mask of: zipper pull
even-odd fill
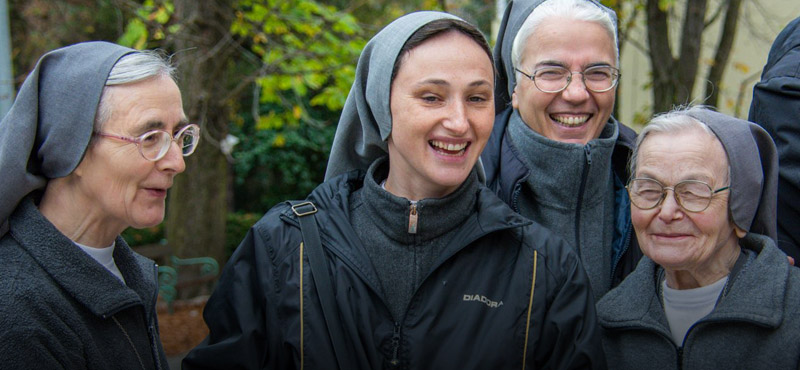
[[[400,324],[396,321],[392,338],[393,357],[388,363],[393,367],[397,367],[400,362],[398,357],[399,353],[400,339]]]
[[[409,220],[408,229],[408,233],[411,234],[417,234],[418,215],[416,202],[412,202],[410,206]]]
[[[591,152],[591,148],[589,144],[587,144],[584,146],[584,150],[587,161],[587,164],[591,165],[592,163]]]

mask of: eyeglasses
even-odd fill
[[[671,187],[665,187],[659,182],[655,180],[647,178],[635,178],[630,181],[626,187],[632,204],[640,209],[647,210],[652,209],[660,205],[666,197],[667,190],[672,190],[677,204],[686,211],[695,213],[704,211],[709,205],[714,195],[722,191],[730,189],[729,186],[724,187],[714,190],[706,183],[698,180],[685,180],[678,183]]]
[[[596,66],[590,67],[581,72],[573,72],[563,67],[557,66],[550,66],[537,69],[531,74],[527,74],[517,68],[516,71],[533,81],[534,85],[541,91],[547,93],[557,93],[566,89],[572,80],[572,76],[577,73],[581,75],[584,84],[588,90],[599,93],[609,91],[617,85],[620,75],[619,70],[610,66]]]
[[[174,136],[168,132],[163,130],[155,130],[149,131],[135,138],[121,136],[97,132],[93,134],[103,137],[116,139],[136,144],[141,155],[146,159],[152,161],[158,161],[166,155],[173,141],[177,143],[181,149],[183,156],[189,156],[194,152],[198,144],[200,129],[198,125],[194,124],[189,124],[177,132]]]

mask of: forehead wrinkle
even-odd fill
[[[685,180],[698,180],[707,182],[711,185],[727,181],[727,158],[721,145],[715,137],[708,136],[691,148],[681,148],[680,152],[675,152],[673,147],[668,145],[672,137],[654,133],[652,137],[648,137],[642,146],[644,150],[640,151],[636,177],[646,176],[660,181],[666,186]],[[667,183],[664,176],[669,176],[673,183]],[[721,163],[717,163],[721,154]],[[657,137],[657,140],[649,141]],[[681,134],[692,134],[689,132]]]

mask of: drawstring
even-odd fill
[[[134,344],[129,336],[127,332],[124,328],[116,318],[115,316],[111,316],[113,320],[123,333],[128,342],[132,348],[138,360],[142,370],[146,370],[141,357],[138,352]]]

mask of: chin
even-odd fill
[[[152,210],[144,214],[135,216],[131,227],[139,229],[151,227],[156,226],[164,221],[164,212],[162,208],[160,211],[156,211]]]

